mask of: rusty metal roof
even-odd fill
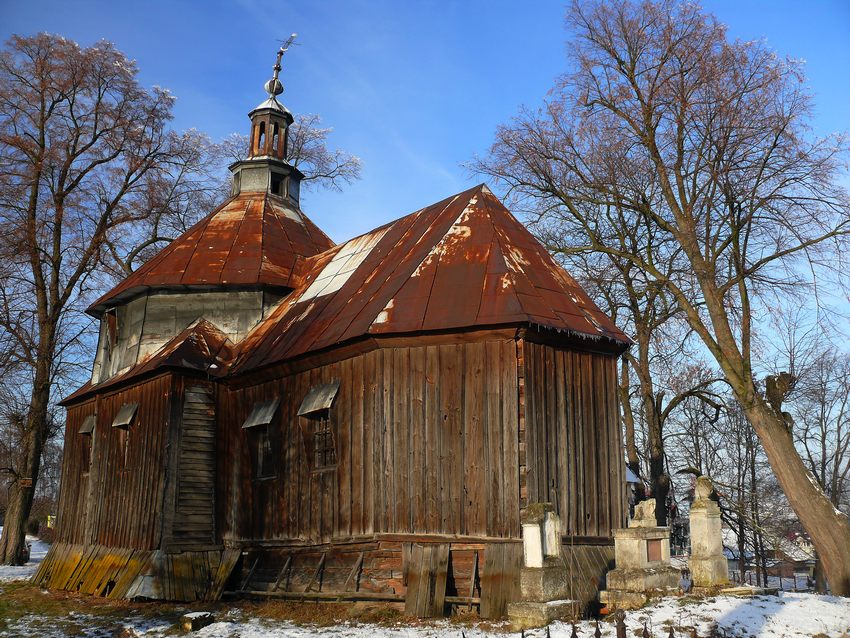
[[[240,344],[238,358],[232,369],[240,372],[269,365],[367,335],[394,334],[513,324],[530,324],[593,339],[601,339],[625,346],[631,341],[602,313],[578,284],[484,184],[430,206],[306,260],[302,284]]]
[[[87,311],[98,317],[108,308],[151,289],[181,290],[195,287],[214,288],[276,287],[296,288],[294,275],[298,261],[331,248],[335,245],[310,219],[282,198],[256,192],[241,194],[230,199],[175,240],[148,262],[95,302]]]
[[[90,381],[60,402],[64,405],[88,395],[94,391],[99,391],[123,385],[130,381],[162,369],[179,369],[202,372],[213,377],[221,377],[227,373],[235,355],[234,345],[223,332],[210,322],[201,319],[192,323],[158,350],[150,354],[127,370],[101,383],[93,385]]]

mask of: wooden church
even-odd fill
[[[452,196],[336,246],[301,210],[299,188],[303,175],[286,161],[291,114],[278,102],[280,54],[266,100],[252,111],[249,157],[232,165],[232,197],[88,308],[101,324],[91,380],[63,401],[67,414],[57,539],[33,580],[42,586],[110,597],[193,601],[235,594],[278,598],[394,601],[421,615],[449,613],[455,605],[476,606],[483,617],[499,617],[517,596],[522,551],[520,513],[531,502],[553,502],[564,524],[563,554],[576,600],[592,600],[613,556],[612,530],[625,522],[625,478],[616,388],[616,360],[630,342],[484,184]],[[426,610],[419,607],[423,573],[433,589]]]

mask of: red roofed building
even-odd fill
[[[454,604],[477,605],[483,617],[499,617],[517,596],[522,551],[520,513],[529,503],[552,502],[561,518],[574,600],[590,601],[613,556],[612,530],[625,522],[625,480],[617,398],[616,360],[630,342],[484,184],[452,196],[337,246],[299,209],[300,172],[286,161],[290,114],[279,102],[278,62],[267,100],[253,111],[249,158],[233,165],[233,196],[90,307],[102,326],[91,381],[63,401],[68,411],[57,540],[34,579],[42,585],[112,597],[142,597],[173,600],[216,599],[226,590],[257,596],[402,601],[416,614],[442,613]]]

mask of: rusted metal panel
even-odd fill
[[[93,304],[87,312],[98,316],[111,305],[149,289],[221,285],[293,287],[293,271],[298,259],[316,254],[333,247],[334,243],[300,212],[285,206],[268,195],[254,193],[233,197],[179,237],[152,259]]]
[[[300,287],[243,342],[235,370],[244,371],[269,365],[370,334],[394,334],[523,323],[596,339],[602,338],[624,347],[630,341],[593,303],[576,282],[554,260],[545,249],[485,186],[480,186],[426,208],[340,246],[321,258],[308,260]]]
[[[163,368],[177,368],[202,372],[212,377],[219,377],[226,374],[234,355],[234,344],[212,324],[204,320],[200,320],[187,327],[157,351],[145,358],[133,367],[101,384],[94,385],[87,383],[70,395],[62,400],[61,404],[66,405],[73,403],[95,391],[103,391],[126,384],[135,379],[152,374]]]

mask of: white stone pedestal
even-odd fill
[[[510,602],[508,606],[508,616],[515,631],[544,626],[557,619],[562,619],[575,614],[575,602],[566,599],[569,589],[568,573],[561,557],[561,531],[560,520],[551,503],[535,503],[529,505],[522,514],[523,550],[523,565],[520,576],[521,601]]]

